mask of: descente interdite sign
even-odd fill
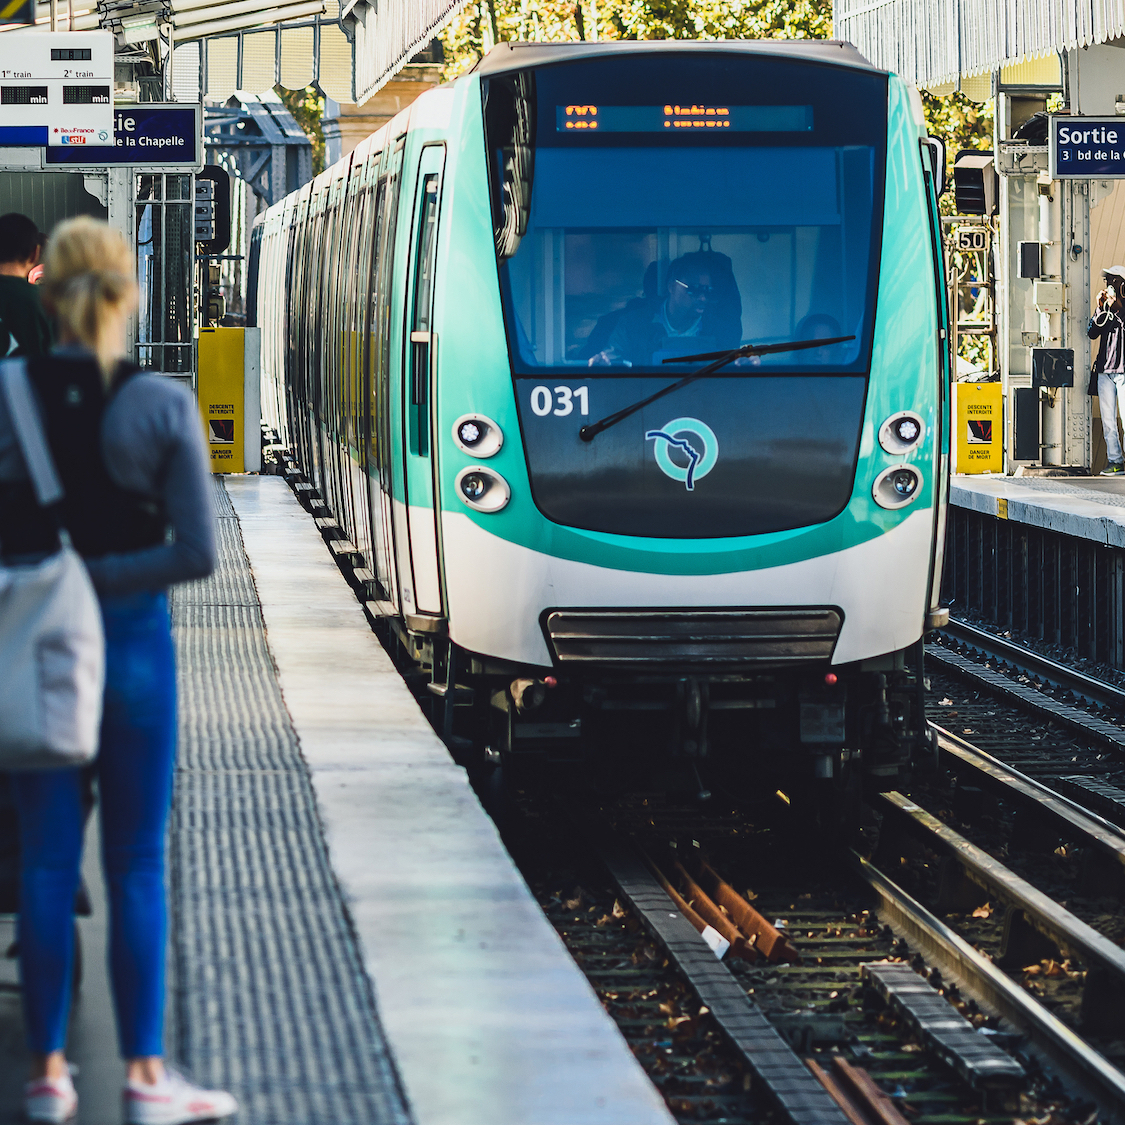
[[[1052,179],[1082,178],[1099,179],[1125,178],[1125,117],[1094,117],[1052,116],[1050,120],[1049,143],[1049,173]]]

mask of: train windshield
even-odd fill
[[[492,78],[486,85],[486,110],[495,230],[511,356],[516,374],[583,371],[585,378],[683,371],[678,358],[742,346],[854,336],[849,342],[740,360],[729,372],[759,368],[777,372],[860,373],[868,367],[872,330],[886,123],[886,81],[872,73],[768,56],[695,53],[585,60]]]

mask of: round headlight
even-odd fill
[[[899,440],[905,443],[914,443],[919,437],[921,430],[920,426],[913,418],[905,417],[898,420],[894,425],[894,430]]]
[[[492,469],[482,466],[469,466],[458,473],[455,479],[455,486],[462,501],[471,508],[477,511],[492,513],[500,511],[508,504],[511,496],[510,487],[504,478]]]
[[[489,485],[488,479],[479,473],[469,473],[462,478],[460,485],[463,494],[469,501],[479,501],[487,492]]]
[[[893,510],[911,503],[919,494],[922,484],[922,476],[914,466],[893,466],[882,471],[877,477],[872,487],[873,499],[882,507]]]
[[[453,426],[452,435],[455,443],[465,453],[479,457],[491,457],[498,453],[503,444],[503,435],[498,425],[487,417],[477,414],[467,414],[457,419]]]
[[[897,494],[905,499],[913,495],[917,489],[919,482],[917,475],[912,469],[900,469],[890,477],[893,489]]]
[[[901,411],[889,417],[880,427],[878,435],[880,444],[885,451],[894,455],[901,455],[916,447],[925,435],[925,423],[918,413],[910,411]]]

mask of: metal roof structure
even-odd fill
[[[834,0],[834,37],[852,42],[868,60],[928,89],[967,76],[979,75],[1062,51],[1110,42],[1125,36],[1125,0]]]
[[[53,8],[59,29],[90,30],[100,27],[115,31],[119,48],[150,43],[163,59],[170,43],[177,49],[172,86],[179,97],[199,100],[200,80],[191,81],[184,72],[194,64],[201,76],[204,96],[225,98],[238,89],[260,94],[278,84],[296,90],[317,81],[326,95],[339,102],[363,103],[432,40],[464,0],[95,0],[38,0],[35,25],[0,25],[0,32],[22,34],[50,27]]]
[[[311,142],[276,94],[271,91],[261,97],[243,92],[231,96],[223,105],[208,105],[205,112],[204,129],[208,163],[220,164],[238,175],[269,206],[312,179]]]

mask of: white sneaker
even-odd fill
[[[125,1125],[183,1125],[227,1117],[238,1111],[237,1101],[227,1092],[202,1089],[174,1070],[166,1067],[164,1079],[159,1084],[128,1083],[123,1093]]]
[[[77,1097],[71,1076],[68,1074],[60,1078],[54,1079],[43,1078],[32,1080],[25,1085],[25,1114],[28,1121],[52,1123],[59,1125],[74,1116],[77,1110]]]

